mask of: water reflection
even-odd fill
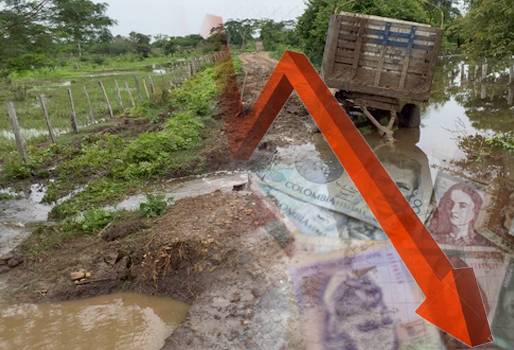
[[[54,350],[85,349],[155,349],[159,349],[164,345],[164,341],[184,318],[189,305],[166,298],[161,298],[131,294],[116,294],[88,299],[52,304],[46,304],[36,305],[32,304],[10,305],[0,308],[0,349],[50,349]]]

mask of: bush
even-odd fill
[[[485,140],[487,144],[494,147],[503,149],[510,152],[514,152],[514,133],[510,132],[506,132],[504,133],[499,133],[493,136],[488,137],[487,136]]]
[[[21,180],[26,179],[31,177],[31,170],[29,166],[23,163],[20,159],[17,158],[12,160],[5,163],[3,170],[4,177],[9,180]]]
[[[80,221],[80,226],[83,231],[87,233],[94,233],[99,231],[105,227],[111,222],[112,222],[114,218],[114,214],[105,210],[101,209],[93,209],[85,212],[83,217]]]
[[[127,189],[130,185],[130,183],[124,182],[119,182],[108,179],[102,178],[93,181],[81,192],[53,208],[50,214],[52,218],[57,218],[62,219],[72,217],[81,212],[97,208],[108,203],[121,198],[125,195]]]
[[[161,216],[166,210],[168,203],[163,195],[156,195],[148,194],[145,202],[141,203],[139,209],[142,215],[148,218],[152,218],[154,217]]]

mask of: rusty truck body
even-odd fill
[[[418,127],[420,123],[420,112],[419,105],[428,101],[432,85],[432,80],[441,45],[442,30],[423,24],[382,17],[343,12],[331,17],[322,64],[322,75],[327,85],[337,91],[336,96],[345,108],[356,107],[378,127],[385,133],[391,133],[393,124],[397,119],[400,126]],[[375,117],[381,111],[386,111],[391,117],[388,126],[380,125]]]

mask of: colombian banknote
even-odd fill
[[[268,186],[265,183],[259,182],[259,186],[264,193],[275,202],[276,205],[283,215],[289,218],[303,235],[315,237],[325,237],[343,240],[355,239],[356,240],[383,240],[388,239],[382,230],[374,226],[358,220],[342,213],[326,209],[298,199],[285,193]]]
[[[307,144],[279,149],[273,163],[266,169],[258,173],[262,181],[273,188],[305,202],[346,215],[375,226],[380,227],[370,210],[348,175],[328,146],[321,144]],[[429,213],[430,200],[432,193],[432,180],[426,156],[418,149],[398,149],[385,147],[375,149],[376,153],[406,199],[419,217],[424,221]]]
[[[502,349],[514,349],[514,259],[511,259],[501,285],[501,290],[492,326],[493,335],[495,340],[495,344]]]
[[[434,188],[434,210],[428,222],[428,228],[434,238],[443,248],[472,247],[477,250],[495,250],[498,246],[499,238],[499,232],[494,232],[488,227],[488,223],[492,205],[494,205],[493,196],[482,186],[474,182],[441,172],[437,177]]]
[[[499,250],[495,251],[491,251],[477,250],[473,248],[455,248],[451,249],[444,249],[454,268],[468,267],[472,267],[478,283],[484,306],[490,324],[498,311],[501,303],[498,303],[500,293],[502,289],[502,284],[508,264],[505,254]],[[448,350],[461,350],[468,349],[468,347],[448,336],[442,335],[445,345]],[[489,346],[482,346],[481,349],[489,349],[494,348],[494,344]]]
[[[353,349],[357,350],[380,349],[386,350],[397,349],[442,349],[441,340],[437,330],[418,316],[414,311],[425,298],[406,270],[393,248],[385,242],[380,247],[351,256],[339,253],[302,259],[295,265],[290,268],[290,274],[303,322],[303,332],[307,349]]]

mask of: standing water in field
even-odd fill
[[[16,197],[8,200],[0,200],[0,256],[4,255],[23,241],[30,233],[31,229],[30,225],[40,223],[47,221],[48,215],[53,206],[47,204],[41,203],[46,191],[44,187],[38,184],[33,184],[27,194],[22,194],[18,199],[17,194],[10,194]]]
[[[131,294],[114,294],[87,299],[51,304],[25,304],[0,306],[0,349],[17,349],[88,350],[93,349],[158,350],[164,345],[164,341],[186,316],[189,305],[171,299]]]

